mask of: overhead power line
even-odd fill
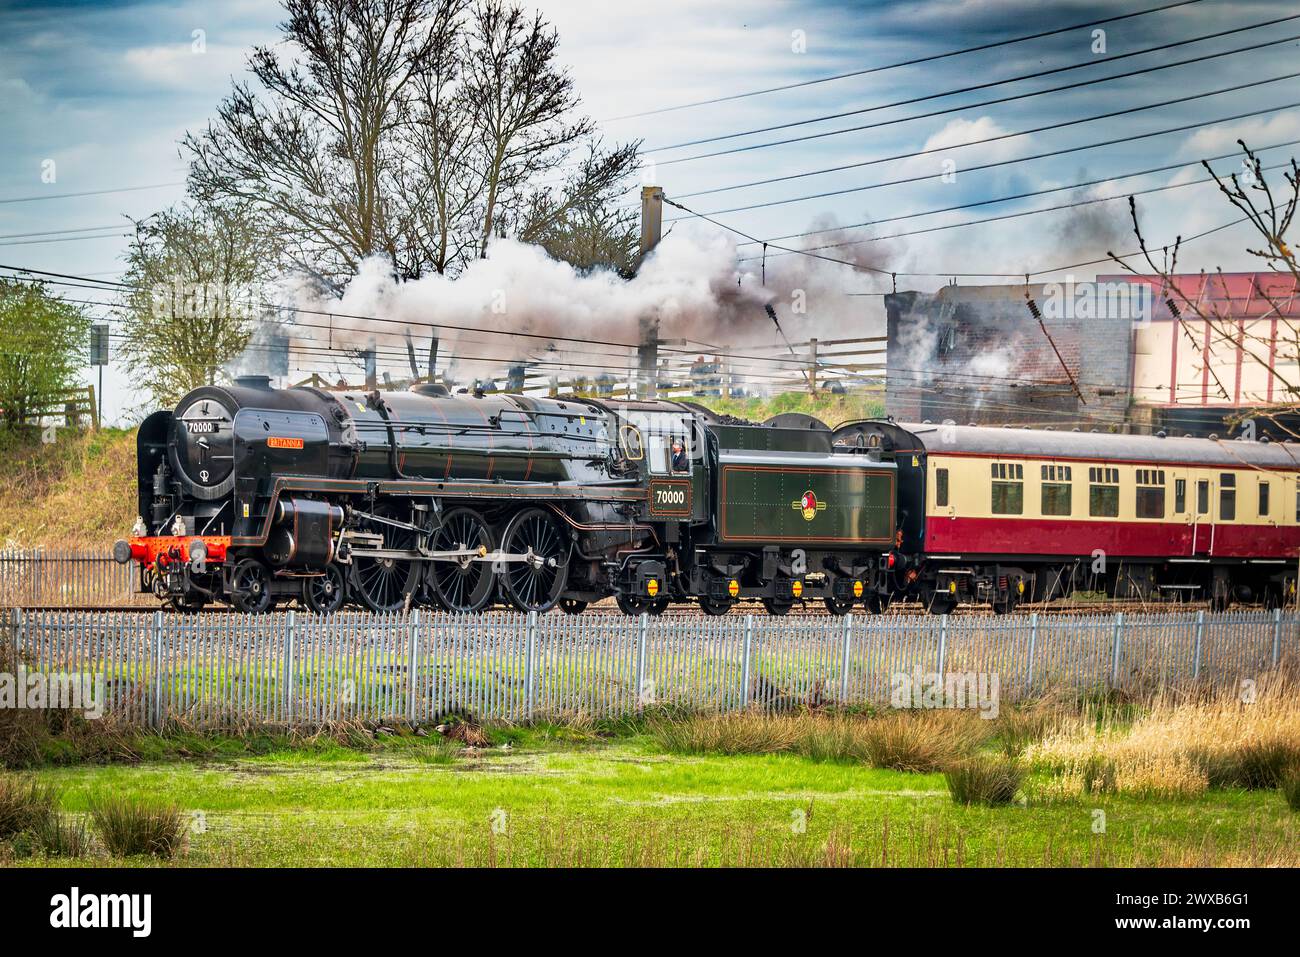
[[[73,198],[127,192],[141,191],[182,186],[186,185],[184,181],[153,184],[125,187],[118,187],[84,191],[50,194],[37,194],[19,197],[0,198],[0,204],[8,204],[68,198]]]
[[[1212,176],[1200,179],[1148,188],[1116,196],[1094,197],[1051,206],[1022,211],[884,236],[842,241],[804,248],[810,250],[849,247],[882,240],[942,231],[1124,199],[1131,195],[1140,196],[1214,182]],[[1032,191],[915,213],[911,213],[844,227],[842,229],[854,229],[974,208],[1059,192],[1089,187],[1184,168],[1235,157],[1239,153],[1228,153],[1200,160],[1168,165],[1116,176]],[[1293,140],[1259,148],[1257,153],[1298,144],[1300,140]],[[1266,172],[1290,167],[1286,162],[1263,167]],[[752,256],[740,259],[741,262],[756,261],[761,257]],[[783,252],[767,257],[771,258],[790,254]]]
[[[658,146],[646,147],[644,152],[653,153],[718,142],[787,129],[924,102],[1092,67],[1275,25],[1300,18],[1300,13],[1261,22],[1197,36],[1114,55],[1102,59],[1096,58],[1010,77],[907,98],[865,107],[833,113],[742,131]],[[1249,46],[1151,66],[1130,72],[1095,78],[1076,85],[1089,85],[1164,70],[1288,42],[1288,39],[1276,39]],[[1025,98],[1075,88],[1075,84],[1040,91],[1030,91],[1015,98]]]
[[[661,167],[808,141],[886,127],[917,120],[936,117],[1078,88],[1168,67],[1164,65],[1109,77],[1104,77],[1046,89],[918,114],[833,130],[742,146],[684,157],[657,161],[656,166]],[[1219,56],[1300,40],[1300,34],[1214,55]],[[1195,96],[1111,114],[1117,115],[1185,101]],[[1242,84],[1199,96],[1206,96],[1249,88],[1252,84]],[[1178,65],[1196,61],[1181,61]]]
[[[612,122],[676,111],[790,90],[932,62],[966,54],[985,51],[1052,36],[1091,26],[1117,22],[1195,4],[1202,0],[1181,0],[1165,5],[1070,25],[936,54],[913,58],[879,66],[770,87],[664,107],[609,118],[600,122]]]
[[[1209,127],[1293,108],[1297,105],[1293,103],[1235,114],[1229,116],[1093,142],[1002,160],[963,167],[959,172],[966,174],[1116,145]],[[746,188],[765,185],[875,165],[886,160],[867,160],[854,163],[698,191],[678,195],[677,199],[688,199]],[[939,179],[947,175],[942,171],[884,181],[858,188],[862,190],[875,189]],[[803,234],[792,234],[781,238],[794,238]]]
[[[1300,70],[1280,76],[1158,102],[1065,121],[969,141],[892,155],[858,164],[864,166],[940,153],[946,153],[958,149],[995,142],[1122,116],[1175,104],[1196,100],[1300,77]],[[719,215],[742,212],[856,192],[875,187],[867,186],[810,194],[712,211],[708,215]],[[671,218],[667,222],[677,221]]]

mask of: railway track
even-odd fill
[[[1086,602],[1055,602],[1048,604],[1023,604],[1004,617],[1024,616],[1033,613],[1056,616],[1075,615],[1209,610],[1208,602],[1160,603],[1145,603],[1138,601],[1090,601]],[[180,614],[157,605],[24,605],[0,605],[0,611],[8,615],[16,607],[25,612],[54,613],[91,613],[132,612],[147,613],[160,610],[167,614]],[[853,610],[858,617],[909,617],[928,616],[926,609],[918,603],[900,603],[892,606],[882,614],[873,616],[858,607]],[[817,602],[793,607],[783,618],[826,618],[835,617]],[[727,617],[768,616],[760,603],[738,603],[727,613]],[[612,599],[591,604],[583,615],[624,616]],[[666,614],[676,618],[711,618],[695,605],[674,605]],[[962,605],[955,614],[996,617],[989,605]],[[219,616],[238,614],[229,606],[219,606],[188,613],[206,616]],[[513,613],[511,609],[498,607],[479,612],[482,617],[493,617]],[[564,615],[556,609],[547,614]],[[1238,608],[1256,608],[1263,607],[1242,605]]]

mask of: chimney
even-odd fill
[[[657,397],[657,373],[659,328],[657,318],[642,320],[640,327],[640,339],[638,349],[638,397],[642,399],[653,399]],[[643,186],[642,192],[641,233],[638,266],[661,239],[662,225],[663,192],[660,186]]]

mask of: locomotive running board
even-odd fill
[[[259,531],[252,535],[232,536],[231,544],[235,546],[259,546],[265,544],[271,528],[275,503],[283,492],[303,491],[332,492],[340,494],[365,495],[373,491],[379,494],[403,494],[434,498],[499,500],[503,499],[536,500],[544,503],[562,501],[646,502],[647,493],[645,487],[627,486],[576,485],[459,481],[375,481],[343,479],[291,479],[277,478],[270,492],[270,504]]]

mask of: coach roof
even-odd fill
[[[1123,434],[924,424],[899,424],[901,428],[913,434],[927,451],[937,453],[1091,460],[1130,461],[1229,467],[1300,468],[1300,444],[1200,438],[1181,438]]]

